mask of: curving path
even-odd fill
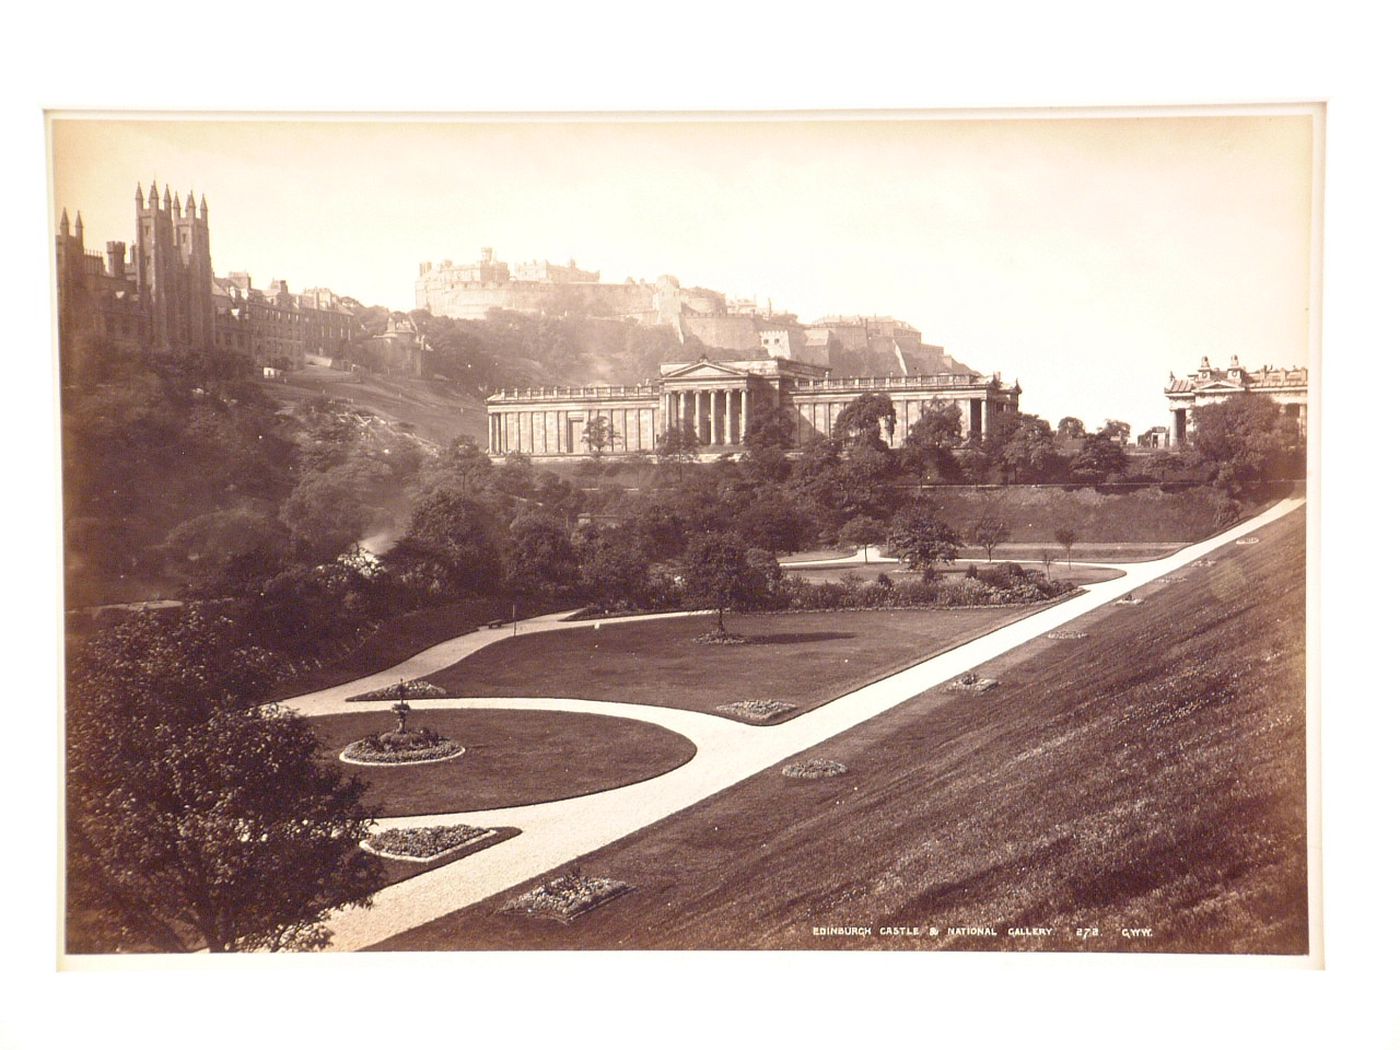
[[[422,708],[522,708],[596,713],[649,721],[688,736],[698,749],[690,762],[661,776],[596,794],[535,805],[444,816],[408,817],[382,821],[383,826],[412,826],[460,820],[479,825],[512,825],[524,833],[503,843],[382,890],[375,895],[373,907],[338,913],[330,922],[334,950],[357,950],[516,886],[645,827],[856,726],[928,690],[1121,597],[1301,508],[1303,499],[1290,499],[1227,531],[1156,561],[1118,564],[1122,577],[1086,585],[1083,593],[841,697],[785,723],[771,727],[743,725],[714,715],[642,705],[568,699],[444,699],[414,702]],[[344,713],[343,697],[406,677],[427,674],[510,634],[509,629],[477,632],[429,649],[402,664],[360,681],[285,702],[284,706],[309,714]],[[520,624],[520,634],[592,625],[562,623],[553,615]]]

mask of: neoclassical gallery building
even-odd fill
[[[703,359],[692,363],[662,366],[659,378],[632,386],[551,387],[503,390],[487,398],[490,454],[500,456],[517,452],[534,457],[571,457],[591,454],[585,435],[593,418],[607,419],[610,438],[602,453],[651,452],[672,425],[688,427],[697,435],[702,459],[740,450],[755,412],[776,407],[788,414],[796,444],[803,445],[829,435],[842,409],[861,395],[876,392],[888,395],[896,411],[892,446],[900,447],[910,429],[931,406],[947,401],[959,405],[965,437],[978,441],[996,414],[1018,411],[1020,386],[1003,384],[999,376],[957,373],[833,378],[824,366],[784,358],[722,362]]]
[[[1165,391],[1170,417],[1170,424],[1167,431],[1167,445],[1174,446],[1185,444],[1194,427],[1194,410],[1200,406],[1218,403],[1230,397],[1243,394],[1267,396],[1284,407],[1285,414],[1296,420],[1300,433],[1307,434],[1308,372],[1306,368],[1277,369],[1267,366],[1255,371],[1248,371],[1241,366],[1237,356],[1231,356],[1228,369],[1213,368],[1207,357],[1202,357],[1200,366],[1195,372],[1179,378],[1172,373]]]

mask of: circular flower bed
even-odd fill
[[[425,726],[416,729],[369,735],[348,745],[340,754],[341,760],[353,764],[376,765],[442,761],[460,756],[466,751],[458,742],[445,738]]]
[[[813,758],[803,760],[784,766],[781,771],[783,776],[798,779],[821,779],[843,775],[849,771],[844,764],[830,759]]]
[[[367,851],[392,859],[428,862],[479,839],[493,834],[493,830],[462,824],[412,828],[395,828],[376,834],[365,840],[362,845]]]

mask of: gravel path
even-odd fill
[[[690,762],[658,777],[600,793],[536,805],[442,816],[408,817],[382,821],[382,828],[462,821],[478,826],[511,825],[524,833],[501,844],[379,891],[371,908],[340,913],[331,920],[333,950],[356,950],[440,917],[522,883],[643,828],[854,727],[930,689],[1169,574],[1184,570],[1199,558],[1302,507],[1304,500],[1292,498],[1221,534],[1156,561],[1116,564],[1124,576],[1086,586],[1081,594],[850,693],[786,723],[770,727],[745,725],[704,713],[638,705],[559,698],[485,698],[415,701],[415,708],[558,710],[610,715],[651,722],[690,737],[698,749]],[[357,682],[285,702],[285,706],[310,714],[344,713],[343,696],[436,670],[510,634],[508,628],[474,633],[432,648],[395,667]],[[520,623],[521,634],[593,625],[560,623],[559,614]]]

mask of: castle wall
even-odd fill
[[[742,315],[706,315],[682,314],[680,321],[683,336],[692,336],[707,346],[727,350],[760,352],[761,348],[758,326],[754,317]]]

